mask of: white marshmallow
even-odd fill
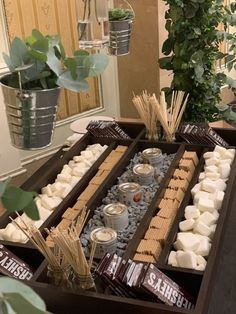
[[[71,181],[69,183],[72,188],[79,182],[80,178],[80,177],[75,176],[71,176]]]
[[[67,173],[59,173],[57,176],[57,182],[62,182],[62,183],[66,182],[66,183],[70,181],[71,179],[71,175]]]
[[[229,149],[224,153],[223,158],[224,159],[229,159],[233,160],[235,156],[235,151],[236,150],[232,149],[233,150]]]
[[[217,210],[214,210],[212,213],[212,215],[214,216],[216,223],[219,217],[219,214]]]
[[[236,151],[235,149],[234,149],[228,149],[227,152],[231,154],[234,159]]]
[[[204,271],[206,267],[207,263],[207,262],[204,257],[200,256],[202,255],[197,255],[197,266],[196,270]]]
[[[70,160],[68,164],[68,166],[72,169],[75,167],[77,167],[77,163],[75,161],[71,160]]]
[[[186,219],[188,220],[184,220],[179,223],[179,227],[180,231],[188,231],[192,230],[195,223],[195,220],[193,219]]]
[[[64,165],[62,170],[61,173],[64,174],[71,174],[72,170],[72,168],[70,166],[66,164],[67,165]]]
[[[218,162],[218,166],[221,165],[229,164],[230,166],[232,164],[232,160],[230,159],[222,159]]]
[[[231,169],[230,165],[226,163],[227,164],[221,164],[218,166],[219,170],[219,172],[221,179],[228,179],[228,178],[230,174],[230,169]]]
[[[198,247],[195,251],[195,252],[197,255],[206,256],[206,258],[209,254],[211,248],[211,244],[208,237],[202,236],[200,239],[200,243]]]
[[[213,181],[209,179],[205,178],[207,179],[204,179],[201,183],[201,189],[204,191],[211,193],[215,193],[217,188],[216,186],[216,182],[218,181]]]
[[[190,251],[195,251],[198,247],[200,243],[200,239],[194,234],[191,232],[179,232],[177,235],[177,239],[175,243],[174,242],[174,246],[177,250]]]
[[[42,195],[41,198],[41,202],[45,209],[51,210],[55,209],[61,202],[63,200],[59,197],[53,196],[55,197],[49,197],[46,195]]]
[[[195,205],[197,206],[198,203],[200,198],[209,199],[210,193],[204,191],[200,191],[196,193],[193,200]]]
[[[195,253],[193,252],[185,252],[177,251],[176,257],[179,267],[189,268],[192,269],[196,269],[197,265],[197,257]]]
[[[207,152],[203,154],[203,157],[206,159],[211,158],[215,158],[213,157],[218,158],[220,158],[221,155],[217,152],[213,151],[214,152]]]
[[[217,224],[214,224],[210,226],[211,232],[211,236],[212,238],[214,234],[217,226]]]
[[[201,235],[208,236],[206,237],[210,236],[211,232],[211,229],[208,227],[210,226],[208,226],[201,221],[197,221],[194,227],[194,232],[199,234]]]
[[[75,156],[74,155],[73,160],[75,163],[83,162],[84,159],[83,156]]]
[[[215,209],[214,205],[214,201],[210,199],[200,197],[198,202],[197,207],[201,212],[210,211],[208,212],[213,212]]]
[[[85,173],[87,170],[87,168],[85,164],[83,163],[79,163],[77,167],[73,168],[72,175],[73,173],[73,177],[74,176],[82,177]]]
[[[201,221],[202,222],[206,225],[209,226],[213,224],[217,221],[218,217],[214,214],[212,214],[218,211],[214,211],[211,213],[207,211],[204,212],[204,213],[200,215],[200,216],[197,220],[197,221]]]
[[[41,191],[42,194],[45,194],[49,196],[49,197],[53,196],[52,186],[53,185],[49,184],[47,186],[42,188]]]
[[[218,191],[225,191],[227,186],[223,179],[219,179],[215,181],[214,181],[216,185]]]
[[[174,267],[178,267],[178,265],[176,257],[176,253],[175,251],[171,251],[168,258],[168,264],[174,266]]]
[[[198,181],[201,182],[205,177],[205,172],[201,172],[199,176]]]
[[[194,197],[197,192],[201,190],[201,183],[197,183],[199,184],[195,184],[195,186],[191,189],[191,193],[193,197]]]
[[[2,231],[2,236],[4,240],[9,241],[11,241],[11,236],[15,231],[16,233],[17,228],[16,230],[17,227],[14,226],[13,223],[8,223],[8,224],[5,229],[3,233]]]
[[[213,173],[217,173],[218,171],[218,167],[214,165],[210,165],[212,166],[204,166],[204,169],[205,173],[209,172]]]
[[[4,235],[3,237],[5,230],[5,228],[1,229],[0,230],[0,240],[4,240]]]
[[[24,234],[24,232],[19,229],[16,229],[11,235],[11,241],[14,242],[26,243],[28,241],[28,237]]]
[[[93,157],[93,152],[89,150],[86,150],[81,152],[81,156],[82,156],[88,159]]]
[[[220,177],[220,173],[206,172],[205,177],[206,178],[207,178],[213,181],[218,180]]]
[[[185,215],[184,215],[186,219],[192,219],[192,218],[194,219],[199,217],[200,216],[200,212],[198,208],[197,210],[197,207],[193,205],[188,205],[190,206],[186,206],[185,211]]]
[[[72,186],[70,184],[66,183],[62,184],[62,186],[60,192],[59,191],[58,196],[62,198],[63,199],[69,194],[72,189]]]
[[[215,197],[214,201],[216,210],[220,210],[222,206],[223,201],[225,193],[222,191],[217,191],[216,197]]]
[[[214,149],[214,152],[217,152],[221,155],[219,156],[223,156],[227,150],[225,150],[227,149],[218,145],[216,145]]]
[[[205,160],[205,165],[208,166],[216,165],[218,163],[219,159],[215,157],[211,157],[213,158],[209,158]]]
[[[51,213],[50,211],[42,207],[40,208],[38,208],[40,219],[41,220],[45,221],[49,216]]]

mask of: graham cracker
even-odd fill
[[[156,261],[152,255],[142,254],[136,253],[133,258],[133,260],[138,261],[150,263],[155,263]]]
[[[59,230],[64,231],[62,230],[67,230],[68,228],[71,224],[71,220],[66,219],[62,219],[61,221],[57,226],[58,229],[59,227]]]
[[[117,152],[125,153],[124,152],[129,148],[127,146],[119,145],[118,145],[115,150]]]
[[[161,229],[163,225],[165,218],[157,216],[154,216],[151,220],[150,225],[149,223],[149,228],[152,228]]]
[[[99,176],[96,174],[89,183],[92,184],[96,185],[100,185],[110,173],[110,171],[108,170],[99,170]]]
[[[196,152],[194,151],[185,151],[182,157],[184,159],[190,159],[194,162],[195,168],[198,164],[199,160]]]
[[[85,205],[86,207],[86,201],[80,200],[76,200],[78,201],[74,204],[73,209],[76,211],[80,212],[84,207]]]
[[[72,221],[76,219],[80,212],[81,211],[75,210],[73,209],[75,208],[68,208],[64,213],[62,216],[62,218],[67,219]]]
[[[98,185],[91,184],[90,183],[87,187],[82,193],[79,197],[78,200],[87,201],[91,198],[96,191],[98,187]]]

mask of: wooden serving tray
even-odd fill
[[[179,223],[183,217],[185,206],[191,202],[190,190],[197,180],[197,176],[203,164],[201,157],[204,151],[212,148],[194,145],[175,143],[153,143],[141,139],[146,130],[143,125],[122,123],[122,128],[131,134],[135,140],[128,142],[118,142],[111,139],[96,139],[90,136],[86,135],[73,147],[61,157],[59,152],[55,155],[30,178],[22,187],[26,189],[39,191],[41,187],[53,181],[56,175],[66,163],[89,143],[109,144],[109,148],[85,175],[82,186],[73,189],[64,201],[64,206],[57,215],[51,217],[47,227],[59,222],[61,216],[65,209],[73,205],[79,194],[78,190],[82,192],[97,171],[99,165],[116,145],[129,145],[129,148],[100,187],[98,192],[87,202],[91,212],[97,208],[106,194],[108,189],[113,185],[117,178],[123,171],[135,153],[149,147],[158,147],[169,153],[177,152],[176,156],[164,179],[162,180],[161,185],[140,224],[132,240],[126,250],[125,256],[129,257],[133,253],[149,222],[156,210],[156,201],[162,196],[163,190],[167,185],[169,180],[185,149],[196,151],[200,159],[200,162],[173,224],[157,267],[197,298],[195,310],[187,310],[158,303],[110,295],[108,294],[83,291],[75,294],[63,291],[48,284],[46,276],[47,263],[37,251],[31,249],[29,245],[17,245],[11,242],[7,247],[15,254],[29,263],[31,256],[37,270],[34,275],[33,280],[28,283],[36,292],[40,294],[47,304],[48,310],[57,313],[77,313],[79,308],[89,313],[100,313],[107,314],[111,312],[115,314],[121,313],[154,314],[165,314],[176,313],[197,314],[206,313],[209,306],[209,301],[212,291],[211,284],[214,278],[220,254],[222,250],[222,242],[230,213],[235,205],[231,204],[230,200],[234,192],[233,187],[236,175],[236,159],[234,160],[221,212],[205,272],[196,271],[180,268],[176,268],[166,265],[168,255],[177,233]],[[231,146],[236,144],[236,130],[215,129]],[[0,225],[4,226],[2,219]]]

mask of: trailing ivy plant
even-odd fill
[[[236,42],[236,34],[229,33],[228,26],[236,26],[236,1],[232,2],[229,6],[224,5],[224,0],[164,0],[169,7],[165,14],[166,22],[165,28],[168,32],[168,37],[163,44],[162,51],[166,57],[159,59],[160,68],[173,71],[173,79],[170,88],[163,88],[169,97],[173,89],[187,91],[190,95],[186,111],[185,120],[190,121],[211,121],[216,120],[219,112],[217,107],[220,101],[220,90],[223,85],[228,84],[235,92],[236,88],[236,81],[226,75],[222,69],[218,71],[216,65],[218,60],[222,61],[228,70],[235,68]],[[229,48],[228,53],[223,53],[219,51],[219,47],[225,40]],[[223,30],[218,29],[220,24],[224,25]]]

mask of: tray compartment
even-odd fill
[[[100,143],[99,139],[96,139],[87,134],[67,152],[63,155],[57,154],[51,158],[48,162],[37,170],[34,175],[25,182],[22,186],[22,188],[29,191],[33,191],[40,192],[41,188],[45,186],[50,183],[54,183],[57,175],[60,172],[64,165],[68,163],[73,157],[73,156],[77,155],[89,145],[96,143]],[[105,144],[109,145],[108,147],[80,180],[70,192],[62,201],[59,205],[51,214],[46,220],[40,228],[42,231],[45,227],[49,228],[57,221],[58,221],[62,214],[66,209],[74,204],[78,196],[85,188],[93,177],[97,171],[98,167],[111,151],[115,144],[113,140],[109,139],[103,139],[101,145]],[[29,242],[25,243],[19,243],[8,241],[1,240],[0,243],[9,245],[22,247],[26,246],[33,247]],[[10,221],[9,214],[5,213],[1,218],[0,223],[0,228],[4,228]],[[14,213],[10,215],[13,218],[17,217]],[[128,144],[130,145],[130,141]]]

